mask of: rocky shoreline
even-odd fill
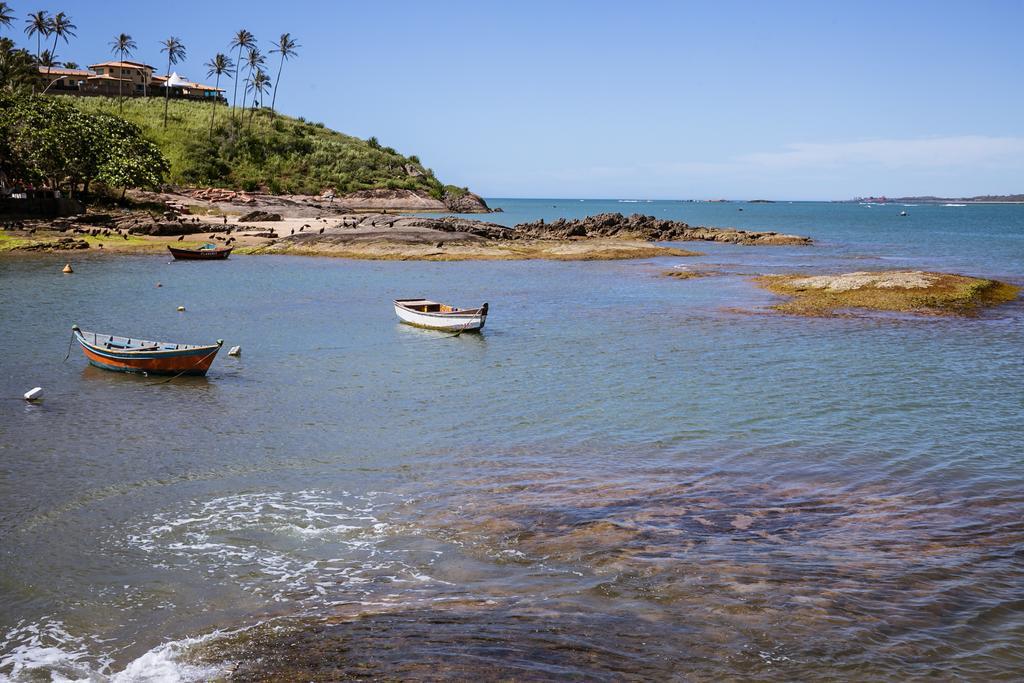
[[[749,231],[732,228],[718,228],[691,226],[683,222],[656,218],[648,215],[634,214],[627,217],[619,213],[605,213],[578,219],[569,220],[563,219],[547,223],[543,220],[516,225],[518,235],[550,239],[628,237],[659,242],[708,241],[747,245],[812,245],[812,240],[808,237],[765,231]]]
[[[468,191],[458,196],[448,195],[440,199],[421,191],[382,188],[337,194],[329,190],[319,195],[277,195],[212,188],[199,189],[182,189],[160,192],[134,191],[129,196],[140,202],[163,204],[173,211],[192,214],[243,215],[257,210],[279,214],[286,217],[313,217],[354,213],[405,212],[460,213],[489,213],[494,212],[480,196]]]
[[[643,215],[601,214],[581,219],[531,222],[511,227],[491,222],[457,216],[434,217],[412,214],[333,212],[322,211],[320,204],[303,204],[278,196],[273,204],[243,204],[250,210],[239,216],[205,210],[193,215],[192,208],[163,202],[164,212],[136,210],[95,211],[70,218],[23,223],[20,230],[0,232],[0,250],[6,252],[96,248],[111,252],[151,253],[175,242],[187,246],[215,240],[234,247],[238,253],[323,255],[362,259],[492,260],[544,258],[562,260],[645,258],[662,255],[686,256],[695,253],[656,242],[709,241],[743,245],[810,245],[810,238],[773,232],[756,232],[725,228],[698,227]],[[206,202],[242,202],[238,197],[211,196]],[[155,197],[138,197],[154,205]]]

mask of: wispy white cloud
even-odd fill
[[[994,137],[973,135],[964,136],[915,139],[883,139],[829,143],[794,143],[782,151],[747,154],[736,159],[737,164],[776,169],[819,168],[833,168],[860,164],[878,165],[890,168],[925,168],[967,166],[1008,163],[1019,166],[1024,158],[1024,137]]]
[[[860,140],[822,143],[798,142],[778,150],[735,155],[716,161],[687,160],[631,163],[623,159],[609,159],[609,163],[539,170],[532,178],[541,182],[541,187],[558,186],[563,193],[593,196],[727,196],[756,195],[805,198],[822,197],[839,198],[874,192],[913,194],[974,194],[1018,191],[1024,182],[1024,137],[969,135],[925,138]],[[538,193],[535,185],[522,185],[521,194]],[[516,188],[518,179],[508,179],[505,185]]]

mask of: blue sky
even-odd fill
[[[184,40],[190,57],[177,71],[195,80],[205,79],[204,61],[226,48],[236,28],[254,32],[265,51],[281,32],[290,31],[301,43],[300,58],[286,65],[278,101],[281,109],[360,137],[374,136],[405,153],[416,154],[445,181],[468,186],[486,196],[829,199],[874,194],[970,194],[1024,192],[1024,2],[582,2],[230,2],[67,1],[60,4],[8,0],[20,17],[37,9],[68,12],[78,26],[78,38],[56,50],[61,59],[89,63],[108,57],[110,39],[124,30],[141,46],[135,58],[159,65],[158,40],[172,34]]]

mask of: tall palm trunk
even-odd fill
[[[272,97],[271,116],[273,118],[276,112],[276,92],[279,84],[285,58],[284,52],[282,51],[278,70],[274,84]]]
[[[119,77],[119,113],[123,114],[123,97],[122,92],[123,80]],[[125,54],[124,49],[120,50],[121,56],[121,63],[123,67],[124,59]]]
[[[46,76],[47,82],[49,83],[50,76],[53,59],[55,58],[56,54],[56,48],[58,40],[60,36],[55,32],[54,44],[51,53],[51,59],[48,60]]]
[[[238,58],[236,62],[235,67],[234,89],[232,103],[232,115],[234,116],[237,101],[238,75],[240,66],[242,50],[242,45],[240,44],[238,48]]]
[[[37,31],[37,42],[36,65],[35,67],[38,72],[38,67],[40,56],[40,36]],[[33,94],[35,94],[37,86],[37,77],[33,79]]]
[[[165,106],[163,127],[166,129],[167,125],[168,115],[169,95],[170,89],[169,85],[171,62],[171,55],[168,53],[167,81],[166,79],[164,83],[165,91]]]
[[[211,113],[210,134],[210,139],[212,142],[215,115],[218,97],[213,98]],[[218,73],[216,79],[215,84],[215,88],[219,88],[220,73]]]
[[[252,68],[250,67],[247,74],[246,78],[244,82],[243,93],[243,99],[241,108],[240,119],[244,117],[245,103],[246,103],[248,84],[250,83],[250,79],[252,75]]]

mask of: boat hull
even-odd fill
[[[206,374],[222,345],[192,347],[184,349],[153,352],[109,349],[89,342],[80,333],[76,333],[76,339],[81,347],[86,358],[91,365],[110,371],[158,375],[188,375],[201,376]]]
[[[432,313],[416,311],[395,303],[395,312],[402,323],[425,329],[453,332],[477,332],[483,329],[487,316],[487,308],[482,308],[464,312],[438,313]]]
[[[215,249],[183,249],[168,246],[169,251],[176,260],[223,260],[227,259],[233,248]]]

